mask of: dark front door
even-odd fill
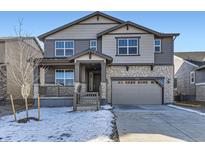
[[[101,76],[99,72],[91,71],[93,72],[89,72],[88,78],[89,76],[88,90],[91,92],[99,92],[99,88],[101,79]]]
[[[99,92],[100,80],[101,80],[100,77],[101,77],[100,74],[94,74],[94,78],[93,87],[93,91],[95,92]]]

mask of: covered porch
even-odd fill
[[[104,54],[92,51],[86,51],[76,55],[69,59],[72,63],[73,61],[75,65],[75,73],[74,88],[75,86],[74,95],[74,100],[73,104],[74,110],[84,110],[84,108],[89,108],[91,107],[93,109],[98,110],[99,108],[100,103],[106,102],[107,95],[106,78],[106,65],[112,61],[112,58]]]
[[[34,83],[34,99],[36,99],[39,95],[42,99],[54,102],[55,99],[56,104],[53,106],[58,106],[59,100],[64,102],[59,104],[67,104],[66,106],[73,106],[76,111],[78,105],[78,110],[83,110],[87,108],[98,110],[100,102],[106,102],[106,64],[112,61],[112,58],[107,56],[100,53],[97,53],[93,51],[86,51],[75,55],[69,58],[64,58],[48,59],[44,58],[39,66],[35,71],[35,76],[40,77]]]

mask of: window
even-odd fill
[[[90,40],[90,49],[92,49],[96,51],[97,51],[97,40]]]
[[[190,72],[190,84],[194,84],[195,82],[195,72]]]
[[[64,56],[68,57],[73,55],[74,53],[74,41],[56,41],[55,44],[55,55],[60,57],[64,57]]]
[[[55,82],[56,84],[66,86],[64,85],[69,86],[67,85],[71,86],[74,85],[74,72],[73,70],[69,70],[59,69],[55,71]]]
[[[161,39],[155,39],[155,45],[154,43],[155,47],[155,51],[156,53],[160,53],[161,51]]]
[[[174,78],[174,89],[177,89],[177,78]]]
[[[124,39],[118,39],[118,55],[138,55],[139,53],[138,49],[139,45],[138,46],[139,42],[138,44],[139,41],[138,38],[128,38]]]

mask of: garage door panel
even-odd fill
[[[155,81],[151,81],[151,80],[149,81],[113,81],[112,84],[112,103],[115,104],[136,105],[143,104],[161,104],[162,100],[162,89]]]

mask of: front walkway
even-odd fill
[[[146,141],[144,142],[160,141],[205,141],[205,116],[201,116],[197,114],[172,108],[167,106],[161,106],[156,105],[154,106],[148,106],[126,107],[127,108],[121,107],[115,108],[114,111],[117,117],[117,125],[119,136],[121,142],[128,141]]]

